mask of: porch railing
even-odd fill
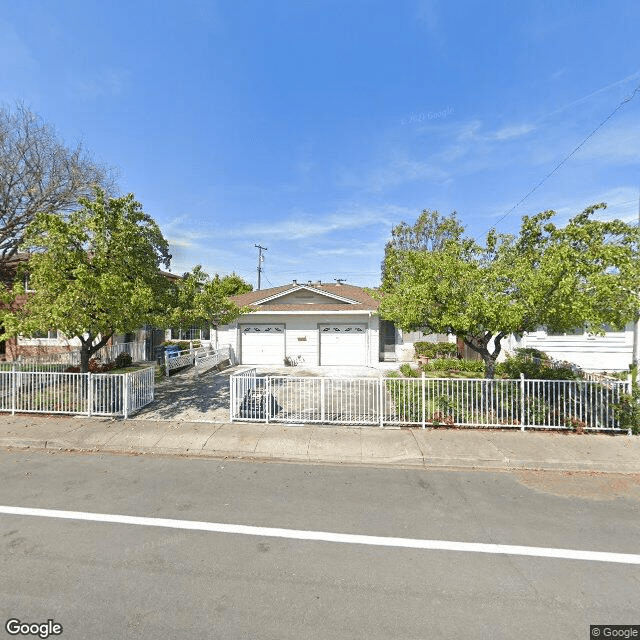
[[[233,363],[233,350],[231,344],[217,349],[203,348],[205,347],[187,349],[172,353],[165,351],[164,358],[164,363],[166,374],[170,375],[171,371],[188,366],[194,365],[198,371],[200,373],[228,359]]]

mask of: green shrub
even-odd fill
[[[126,352],[122,352],[114,359],[115,369],[121,369],[131,365],[132,363],[132,358],[130,354]]]
[[[520,347],[515,349],[516,355],[525,357],[528,356],[532,358],[538,358],[542,360],[549,361],[550,357],[546,353],[535,348],[529,347]]]
[[[411,364],[405,363],[400,366],[400,373],[405,377],[420,377],[420,371],[411,367]]]
[[[417,357],[436,358],[440,358],[455,357],[457,354],[457,345],[454,343],[443,342],[433,343],[420,341],[414,344],[415,353]]]
[[[621,400],[615,407],[615,415],[621,429],[630,430],[635,435],[640,434],[640,387],[636,386],[631,394],[623,394]]]
[[[451,358],[440,358],[421,365],[422,370],[427,371],[445,371],[456,370],[458,371],[484,373],[484,362],[481,360],[470,360]]]
[[[190,350],[190,343],[187,341],[164,341],[161,345],[166,347],[170,345],[177,346],[179,350]],[[194,349],[196,346],[196,342],[193,343]]]
[[[565,367],[552,367],[547,355],[535,349],[518,349],[515,356],[508,356],[505,362],[496,364],[496,374],[502,377],[513,379],[518,379],[522,373],[528,379],[569,380],[580,379],[580,375],[572,370],[569,366]],[[530,351],[542,355],[543,359],[538,355],[531,355]]]
[[[162,382],[166,375],[166,371],[164,366],[156,366],[155,368],[154,377],[154,381],[157,383]]]

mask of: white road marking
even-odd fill
[[[266,537],[403,548],[511,555],[566,559],[640,565],[640,554],[618,553],[497,544],[456,542],[457,541],[432,540],[323,532],[207,522],[109,514],[4,506],[0,506],[0,514],[41,517],[169,528]]]

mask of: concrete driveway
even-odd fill
[[[221,372],[213,370],[198,375],[193,367],[185,371],[174,374],[155,386],[155,400],[135,415],[133,419],[199,422],[218,422],[223,423],[229,421],[229,375],[240,368],[230,368]]]
[[[313,367],[309,366],[271,366],[269,367],[255,367],[258,375],[263,376],[270,375],[275,376],[304,377],[359,378],[377,378],[385,372],[378,368],[363,366],[317,366]],[[393,363],[393,370],[397,370],[399,364]],[[238,370],[251,368],[247,366],[242,366]]]
[[[251,368],[245,365],[238,365],[220,372],[213,370],[198,375],[193,367],[174,374],[155,386],[155,401],[135,415],[133,419],[224,423],[229,421],[229,375]],[[374,367],[345,367],[341,366],[321,367],[273,367],[256,367],[258,376],[317,377],[325,376],[335,378],[357,377],[362,378],[378,378],[382,372]]]

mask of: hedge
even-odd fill
[[[416,342],[414,345],[416,356],[420,357],[420,356],[428,358],[444,358],[453,356],[454,358],[457,354],[457,347],[456,343],[442,342],[433,343],[429,342]]]

